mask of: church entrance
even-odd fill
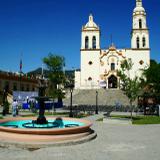
[[[117,86],[118,82],[117,77],[113,75],[111,75],[108,79],[108,87],[109,89],[113,89],[118,87],[118,84]]]

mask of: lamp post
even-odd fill
[[[96,91],[96,107],[95,114],[98,114],[98,91]]]
[[[71,82],[68,87],[69,87],[70,91],[70,108],[69,117],[73,117],[73,113],[72,102],[72,95],[74,86]]]
[[[2,113],[4,117],[6,114],[6,105],[5,107],[6,103],[5,105],[6,101],[6,89],[4,89],[3,92],[3,112]]]

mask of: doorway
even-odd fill
[[[108,78],[108,88],[111,89],[117,88],[118,85],[116,84],[118,84],[118,80],[116,76],[112,75]]]

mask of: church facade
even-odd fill
[[[89,19],[87,24],[82,27],[81,38],[81,47],[80,51],[81,57],[81,70],[75,72],[75,89],[97,89],[101,88],[114,89],[118,89],[119,87],[120,79],[117,74],[117,72],[120,68],[122,60],[132,59],[133,65],[131,72],[131,78],[134,78],[136,76],[141,76],[142,72],[141,70],[149,66],[150,64],[150,53],[149,36],[149,32],[146,21],[146,13],[144,7],[143,9],[142,0],[136,0],[136,6],[133,11],[133,19],[131,37],[131,48],[128,49],[124,48],[117,49],[113,44],[107,49],[101,49],[100,44],[100,29],[98,25],[94,21],[92,15],[89,15]]]

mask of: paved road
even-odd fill
[[[97,133],[98,137],[96,139],[86,143],[72,146],[51,147],[39,149],[34,151],[30,151],[23,149],[11,147],[9,148],[4,148],[0,147],[0,160],[45,160],[103,160],[160,160],[160,125],[149,125],[141,126],[125,125],[117,124],[113,125],[100,122],[94,122],[93,128]],[[95,121],[95,118],[93,117],[88,119]],[[99,117],[101,116],[96,116]]]

